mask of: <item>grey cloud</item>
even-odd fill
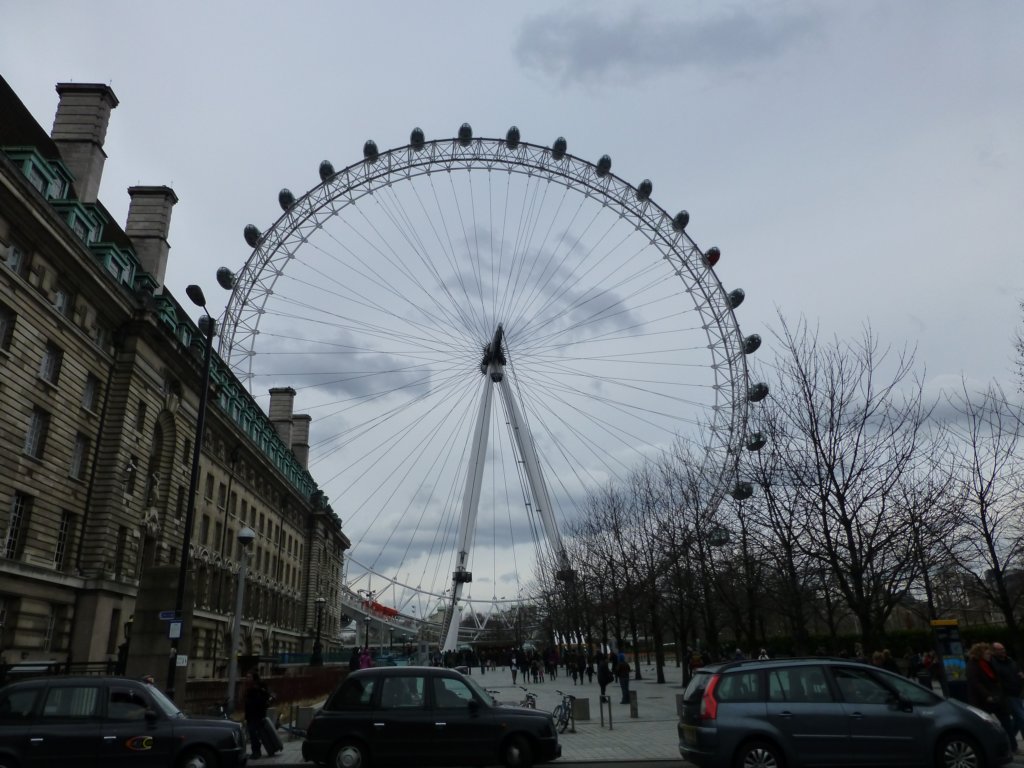
[[[515,49],[516,54],[523,65],[567,81],[586,81],[606,76],[624,82],[651,72],[712,71],[733,70],[760,63],[778,56],[797,41],[806,38],[818,22],[811,14],[796,15],[756,13],[746,9],[733,9],[713,17],[668,18],[645,9],[637,9],[631,13],[618,17],[560,10],[533,17],[523,24]]]

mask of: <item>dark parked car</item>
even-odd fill
[[[510,768],[524,768],[560,757],[561,749],[550,713],[542,711],[498,705],[473,679],[451,669],[430,667],[378,667],[351,672],[312,719],[302,746],[303,759],[335,768],[365,768],[369,765],[504,765]]]
[[[948,700],[915,682],[879,668],[841,659],[803,658],[732,662],[710,665],[697,671],[684,693],[683,711],[678,727],[680,752],[684,758],[704,768],[798,768],[802,766],[935,766],[950,768],[981,768],[1001,765],[1012,760],[1008,739],[997,718],[956,700]]]
[[[246,741],[242,724],[224,719],[186,717],[160,690],[134,679],[90,676],[37,677],[13,683],[0,689],[0,766],[39,767],[66,765],[75,768],[197,768],[245,766],[247,760]]]

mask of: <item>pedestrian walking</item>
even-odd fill
[[[992,647],[992,655],[991,664],[999,680],[1010,710],[1013,725],[1008,734],[1013,752],[1018,750],[1017,736],[1024,733],[1024,703],[1021,698],[1022,689],[1024,689],[1024,675],[1015,660],[1008,656],[1005,646],[999,642],[993,642]]]
[[[620,651],[615,670],[615,675],[619,682],[622,693],[622,699],[621,703],[626,704],[630,703],[629,696],[629,685],[631,668],[624,653]]]
[[[245,719],[249,737],[252,758],[260,758],[263,745],[262,732],[263,722],[267,715],[268,708],[272,698],[269,690],[257,673],[253,671],[250,685],[245,693],[244,706]],[[268,745],[267,751],[268,755],[272,753]]]
[[[600,687],[600,694],[602,697],[606,696],[606,688],[614,680],[614,675],[610,666],[607,654],[603,653],[598,655],[597,666],[597,680]]]
[[[1008,743],[1012,746],[1014,741],[1010,736],[1013,729],[1013,720],[1007,700],[998,676],[992,665],[992,648],[989,643],[976,643],[968,650],[966,672],[968,703],[997,717],[1007,734]]]

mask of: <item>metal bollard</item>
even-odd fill
[[[637,692],[634,690],[630,690],[629,695],[630,715],[631,719],[638,719],[638,701]]]
[[[599,706],[601,718],[601,727],[604,727],[604,709],[607,704],[608,710],[608,726],[609,730],[613,730],[612,717],[612,706],[611,697],[608,695],[601,695],[599,698]]]

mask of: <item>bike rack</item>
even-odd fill
[[[613,730],[612,719],[612,709],[613,709],[610,695],[599,695],[599,706],[601,721],[601,727],[604,727],[604,709],[606,704],[608,708],[608,726],[609,730]]]

